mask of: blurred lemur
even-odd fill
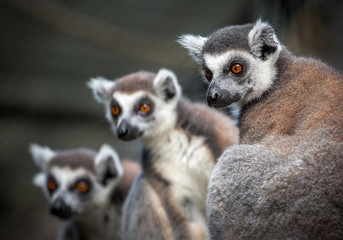
[[[219,30],[207,37],[184,35],[178,41],[188,49],[190,54],[201,66],[204,77],[208,82],[207,99],[209,105],[219,109],[234,103],[241,107],[240,124],[240,144],[230,148],[220,157],[211,177],[207,202],[209,230],[212,239],[343,239],[343,76],[329,66],[317,60],[297,57],[293,55],[279,42],[272,27],[267,23],[259,20],[254,24],[231,26]]]
[[[139,164],[129,161],[124,161],[120,162],[116,152],[109,145],[103,145],[98,153],[88,149],[77,149],[65,151],[54,151],[47,147],[40,146],[33,143],[30,147],[30,151],[36,164],[42,169],[42,172],[36,175],[34,179],[34,184],[42,188],[50,204],[50,210],[52,214],[64,220],[65,223],[60,233],[59,239],[88,240],[112,240],[119,239],[121,215],[123,203],[135,176],[141,171]]]
[[[156,74],[145,72],[140,72],[125,76],[117,81],[110,81],[101,78],[93,79],[88,84],[93,90],[95,98],[106,106],[106,116],[119,138],[125,140],[140,139],[145,147],[142,161],[143,171],[134,183],[124,207],[122,233],[125,240],[141,239],[145,240],[158,239],[208,239],[205,208],[208,181],[217,157],[229,146],[238,142],[238,130],[233,124],[230,118],[203,105],[190,103],[181,97],[181,90],[176,77],[171,71],[163,69]]]

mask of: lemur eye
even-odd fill
[[[53,177],[49,177],[47,182],[47,186],[49,190],[50,191],[52,192],[56,190],[57,188],[57,184],[54,178]]]
[[[80,193],[84,193],[88,192],[89,188],[89,185],[86,181],[82,180],[78,182],[77,181],[76,188]]]
[[[119,115],[120,111],[119,107],[117,106],[112,106],[111,111],[112,115],[116,117],[117,116]]]
[[[242,65],[238,63],[235,63],[231,65],[230,70],[232,73],[237,74],[241,73],[243,71],[243,67]]]
[[[205,77],[206,77],[208,81],[211,81],[213,76],[212,72],[207,68],[204,70]]]
[[[144,103],[140,105],[139,110],[144,113],[145,113],[149,112],[151,108],[149,104],[145,103]]]

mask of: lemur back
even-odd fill
[[[223,153],[213,171],[210,183],[207,203],[209,228],[212,239],[343,239],[343,104],[343,76],[335,70],[318,60],[295,57],[279,42],[273,29],[268,23],[259,20],[254,24],[231,26],[219,30],[207,37],[187,35],[181,37],[180,43],[188,49],[193,57],[201,66],[205,78],[208,82],[207,99],[209,105],[218,108],[234,104],[241,106],[240,124],[241,144],[228,149]]]
[[[59,235],[59,239],[83,239],[112,240],[119,239],[122,206],[134,178],[140,171],[140,166],[136,163],[129,161],[124,161],[120,162],[116,153],[109,145],[103,145],[98,153],[88,149],[76,149],[65,151],[54,151],[49,148],[33,144],[30,148],[31,153],[36,163],[43,171],[34,177],[34,184],[41,187],[50,204],[50,212],[64,221],[64,224]]]
[[[238,142],[238,131],[230,118],[219,112],[208,108],[200,104],[193,104],[181,97],[181,89],[174,74],[167,70],[161,69],[157,75],[144,72],[128,75],[114,82],[101,79],[93,79],[89,84],[93,90],[96,98],[106,106],[106,115],[119,137],[124,140],[140,139],[144,145],[142,161],[143,172],[136,180],[125,204],[123,216],[123,239],[208,239],[205,202],[209,177],[218,156],[228,147]]]

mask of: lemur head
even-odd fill
[[[110,81],[103,78],[97,78],[91,79],[88,85],[93,91],[95,98],[106,106],[106,117],[112,125],[113,129],[119,138],[127,141],[139,138],[142,140],[150,138],[162,133],[166,130],[174,125],[176,120],[176,107],[181,94],[181,90],[176,77],[172,71],[162,69],[156,74],[145,72],[139,72],[125,76],[115,81]]]
[[[109,202],[112,191],[118,184],[123,174],[123,170],[120,163],[117,153],[108,145],[103,145],[98,153],[87,149],[80,149],[65,151],[54,151],[47,147],[40,146],[36,144],[31,144],[30,151],[35,163],[41,168],[42,172],[37,174],[34,178],[34,184],[42,188],[50,204],[50,209],[51,213],[63,219],[74,218],[81,218],[82,216],[89,215]]]
[[[184,35],[177,41],[188,50],[193,59],[201,65],[201,70],[202,74],[209,85],[207,93],[207,100],[209,105],[218,108],[226,107],[232,103],[236,102],[240,105],[244,105],[250,101],[258,98],[271,87],[276,76],[276,68],[275,64],[278,58],[281,48],[281,46],[275,34],[273,28],[267,23],[259,20],[254,24],[250,24],[225,27],[215,32],[208,37],[204,37],[192,35]]]

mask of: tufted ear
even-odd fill
[[[274,29],[266,22],[262,22],[260,18],[255,24],[251,31],[249,32],[248,39],[252,54],[257,57],[263,60],[264,61],[268,59],[271,54],[275,53],[278,48],[279,44],[280,44],[274,32]]]
[[[45,146],[44,147],[37,144],[31,144],[29,148],[29,150],[31,154],[36,165],[42,169],[43,170],[45,170],[48,162],[57,154],[52,150],[49,147]]]
[[[46,183],[46,174],[44,173],[39,173],[35,175],[33,179],[33,184],[38,187],[44,188],[44,187]]]
[[[114,180],[118,180],[122,177],[123,173],[123,169],[120,162],[119,158],[116,152],[113,148],[106,144],[104,144],[99,151],[95,158],[95,170],[98,177],[98,179],[103,185],[107,185],[108,181]]]
[[[108,80],[102,77],[98,77],[96,78],[91,78],[89,82],[87,84],[90,89],[92,89],[93,93],[95,99],[101,103],[106,103],[110,98],[111,90],[115,84],[115,82],[113,81]]]
[[[181,88],[174,73],[172,71],[165,69],[160,69],[155,78],[153,82],[153,86],[158,96],[165,101],[168,101],[173,99],[177,99],[180,97],[181,93]]]
[[[179,37],[178,42],[181,45],[189,51],[189,55],[197,62],[200,63],[201,61],[202,50],[204,45],[207,40],[207,38],[200,36],[193,35],[189,34],[186,34]]]

